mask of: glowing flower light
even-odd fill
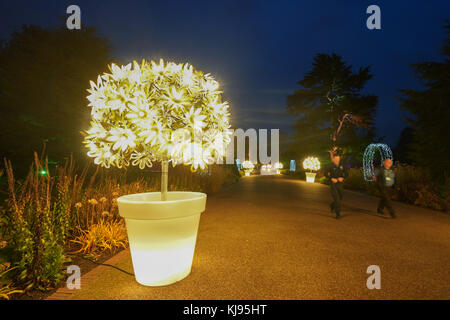
[[[124,66],[111,65],[110,72],[99,76],[96,82],[91,81],[88,98],[92,116],[91,127],[85,133],[84,142],[88,150],[88,156],[93,157],[95,163],[105,167],[115,166],[120,168],[132,165],[140,168],[151,167],[154,162],[161,162],[161,192],[156,192],[126,195],[112,200],[113,204],[118,206],[120,215],[125,218],[136,281],[149,286],[166,285],[180,280],[190,274],[200,216],[205,209],[207,194],[196,192],[167,192],[169,161],[174,166],[178,164],[190,165],[192,171],[205,168],[225,155],[227,145],[231,139],[228,106],[228,102],[223,102],[219,85],[212,76],[196,70],[189,64],[168,63],[161,60],[157,63],[144,61],[140,64],[134,62]],[[89,203],[93,206],[98,205],[98,200],[90,199]]]
[[[261,170],[260,173],[262,175],[271,175],[279,173],[279,168],[278,170],[275,166],[275,164],[269,163],[270,164],[265,164],[261,166]]]
[[[318,171],[320,168],[320,162],[318,158],[316,157],[309,157],[305,159],[303,163],[303,168],[306,170],[314,171]]]
[[[281,169],[283,168],[283,164],[279,162],[277,162],[276,164],[275,162],[274,168],[276,169],[276,173],[279,174],[281,173]]]
[[[248,161],[244,161],[242,164],[242,167],[245,169],[252,169],[254,168],[254,164],[251,162],[247,160]]]
[[[244,172],[246,176],[250,176],[250,175],[254,168],[254,164],[252,162],[248,161],[244,161],[242,164],[242,168],[244,169]]]
[[[320,168],[320,162],[318,158],[316,157],[309,157],[304,160],[303,165],[304,169],[308,171],[306,172],[305,173],[306,177],[306,181],[309,183],[313,183],[315,182],[316,170],[317,172]]]
[[[91,81],[88,98],[92,116],[91,127],[85,133],[84,143],[88,149],[88,156],[93,157],[95,163],[105,167],[115,166],[121,168],[130,164],[142,168],[151,167],[154,161],[169,160],[174,165],[183,163],[191,166],[191,170],[204,169],[219,158],[223,157],[231,136],[229,120],[228,103],[222,101],[218,83],[210,75],[194,69],[192,65],[169,63],[160,60],[159,64],[143,60],[141,64],[134,62],[124,66],[110,65],[110,72],[99,76],[96,82]],[[187,130],[191,135],[181,140],[177,130]]]

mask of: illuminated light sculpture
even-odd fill
[[[290,160],[290,170],[291,172],[295,172],[296,170],[296,161],[294,160]]]
[[[389,146],[385,144],[377,143],[375,144],[371,144],[366,147],[363,157],[363,165],[364,179],[367,181],[373,181],[373,176],[375,175],[374,171],[373,160],[377,149],[380,153],[381,157],[381,162],[382,164],[387,157],[393,160],[393,155],[391,150]]]
[[[282,167],[284,166],[280,163],[278,162],[274,164],[266,164],[261,166],[261,169],[260,174],[263,175],[269,175],[280,174],[280,169],[284,168]]]
[[[208,166],[223,157],[231,136],[229,120],[228,103],[222,102],[218,84],[211,75],[196,70],[189,64],[166,63],[162,60],[158,63],[144,61],[140,65],[136,62],[120,67],[113,64],[110,68],[111,72],[99,76],[96,83],[91,81],[91,87],[88,91],[92,117],[91,128],[85,132],[84,142],[89,150],[88,156],[93,157],[95,163],[107,168],[114,166],[120,168],[133,165],[142,169],[152,166],[153,162],[161,162],[161,192],[156,192],[126,195],[117,199],[120,215],[125,218],[136,281],[144,285],[153,286],[167,285],[180,280],[190,274],[200,216],[206,205],[206,194],[195,192],[167,192],[169,161],[174,166],[178,164],[190,165],[193,172],[199,169],[205,170]]]
[[[244,171],[245,175],[246,176],[250,176],[250,175],[254,168],[254,164],[252,162],[248,161],[244,161],[242,164],[242,167]]]
[[[269,175],[274,174],[273,166],[270,164],[265,164],[261,166],[260,174],[263,175]]]
[[[316,172],[314,171],[318,171],[320,168],[320,162],[318,158],[316,157],[309,157],[304,160],[303,164],[303,168],[308,171],[305,172],[306,176],[306,181],[309,183],[314,183],[315,181]]]
[[[279,162],[277,162],[276,164],[275,162],[274,168],[276,169],[276,173],[279,174],[281,173],[281,169],[283,168],[283,164]]]
[[[235,159],[235,161],[238,171],[242,170],[241,169],[242,164],[241,164],[239,159]]]

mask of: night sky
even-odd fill
[[[100,34],[109,38],[114,49],[114,57],[125,64],[133,60],[165,58],[176,62],[189,62],[199,69],[212,74],[221,84],[227,100],[231,103],[232,125],[242,128],[277,128],[289,132],[294,119],[286,113],[286,97],[298,87],[297,83],[311,67],[313,57],[318,53],[336,53],[342,55],[345,61],[356,67],[371,65],[374,78],[368,83],[365,92],[380,96],[376,123],[378,135],[385,136],[388,143],[395,146],[401,129],[406,125],[396,99],[398,89],[420,88],[409,65],[416,62],[443,59],[440,52],[445,33],[442,27],[445,19],[450,19],[450,1],[378,1],[309,1],[123,1],[2,1],[0,5],[1,18],[0,39],[7,39],[13,30],[19,30],[22,24],[35,24],[43,27],[65,25],[66,9],[71,4],[80,5],[82,14],[82,25],[95,25]],[[366,8],[373,3],[381,7],[381,30],[367,30],[366,25]]]

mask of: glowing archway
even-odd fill
[[[367,181],[373,181],[374,171],[373,160],[376,150],[380,151],[381,157],[381,163],[387,158],[393,159],[393,155],[391,150],[389,146],[385,144],[377,143],[375,144],[371,144],[366,147],[363,158],[363,165],[364,179]]]

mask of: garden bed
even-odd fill
[[[113,251],[104,252],[96,258],[95,262],[88,260],[91,259],[79,254],[69,255],[68,256],[72,261],[66,265],[75,265],[79,266],[82,274],[82,276],[101,264],[108,260],[119,253],[125,249],[118,249]],[[66,286],[67,275],[55,288],[50,289],[47,291],[33,290],[26,293],[19,294],[15,294],[10,297],[11,300],[44,300],[53,294],[59,289]]]
[[[6,263],[7,267],[0,269],[0,298],[13,299],[44,299],[66,284],[67,275],[66,270],[68,265],[79,265],[83,275],[98,265],[82,257],[95,255],[97,263],[102,263],[128,246],[127,234],[124,222],[118,213],[117,198],[126,194],[156,191],[160,189],[160,177],[156,178],[146,175],[134,176],[127,172],[120,173],[97,169],[93,172],[87,168],[79,171],[71,160],[54,172],[50,172],[46,161],[39,159],[35,154],[35,160],[26,179],[16,180],[10,162],[5,162],[8,190],[0,190],[9,195],[4,205],[0,208],[0,265]],[[238,179],[238,173],[230,166],[212,166],[208,172],[191,172],[189,168],[180,166],[172,169],[168,187],[170,191],[197,191],[211,194],[220,190],[223,185],[234,182]],[[11,293],[15,290],[24,290],[26,294]],[[70,263],[65,260],[71,258]]]

